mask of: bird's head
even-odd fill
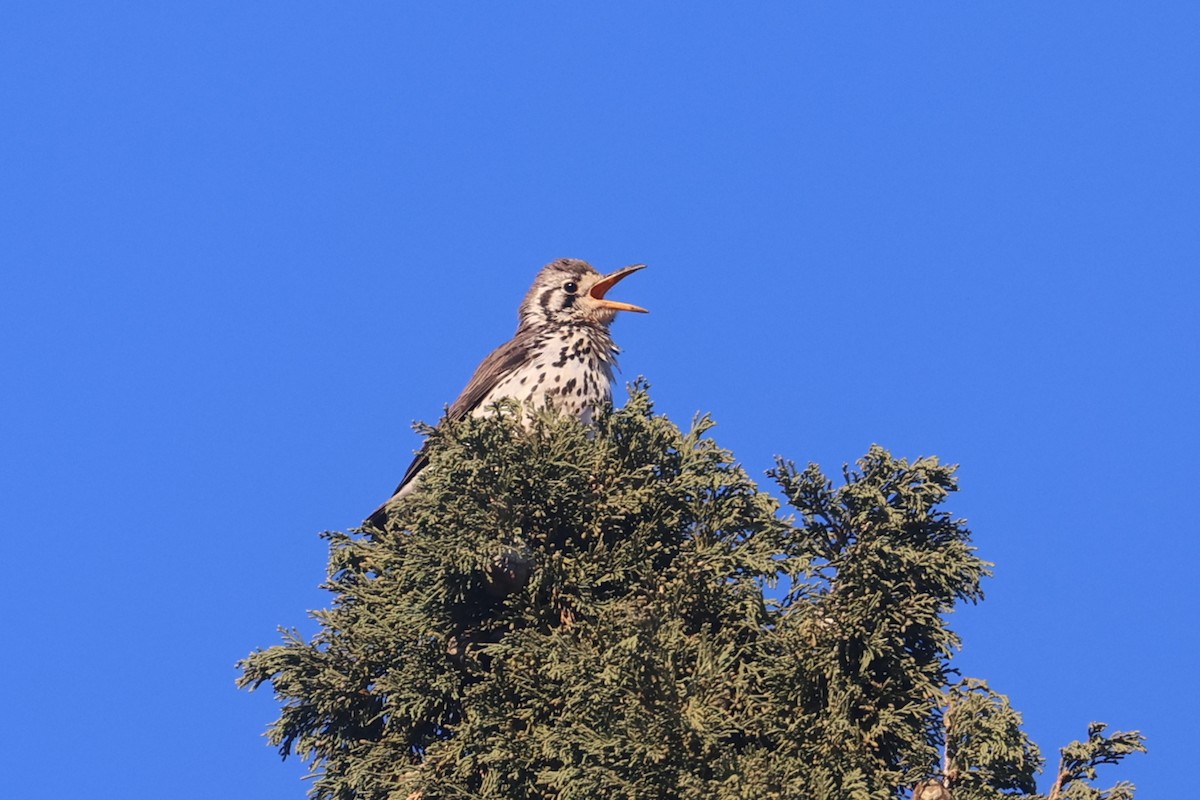
[[[603,276],[585,261],[574,259],[559,259],[548,264],[540,271],[520,308],[520,328],[584,322],[608,326],[619,310],[646,313],[646,309],[631,304],[609,300],[605,295],[617,283],[634,272],[644,268],[644,264],[632,265]]]

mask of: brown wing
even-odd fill
[[[489,354],[477,368],[469,382],[446,413],[449,420],[462,419],[476,409],[501,380],[522,364],[526,358],[534,335],[531,331],[519,331],[515,337]],[[366,519],[365,524],[382,528],[387,516],[386,509],[390,502],[408,486],[428,463],[427,444],[419,451],[390,498]]]
[[[512,339],[492,352],[477,368],[471,379],[447,412],[450,420],[459,420],[474,411],[500,382],[526,361],[535,336],[531,331],[520,332]]]

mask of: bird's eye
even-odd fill
[[[577,290],[577,285],[574,281],[565,283],[563,288],[567,293],[574,294]]]

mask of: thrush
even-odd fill
[[[619,351],[608,330],[618,311],[647,312],[642,307],[606,299],[607,292],[620,281],[646,265],[634,265],[603,275],[583,260],[561,258],[542,267],[519,309],[519,323],[514,337],[486,357],[446,414],[449,421],[487,412],[498,400],[513,398],[532,410],[550,404],[562,413],[576,417],[588,425],[599,411],[611,402],[613,373]],[[422,447],[390,499],[373,512],[363,524],[382,529],[392,505],[415,488],[420,471],[428,464],[427,451]]]

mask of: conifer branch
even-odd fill
[[[1032,793],[1041,755],[1020,729],[1020,714],[981,680],[955,678],[951,660],[958,641],[945,616],[960,601],[977,602],[989,565],[974,554],[969,528],[941,507],[957,486],[953,467],[931,458],[901,459],[874,445],[836,487],[815,464],[801,470],[781,459],[771,472],[796,516],[790,516],[705,434],[712,422],[701,416],[686,433],[653,410],[645,385],[635,385],[628,404],[587,427],[575,420],[541,413],[527,427],[515,412],[445,421],[431,438],[419,488],[400,500],[385,529],[328,534],[330,607],[313,613],[320,631],[308,641],[289,630],[278,645],[252,653],[241,664],[244,687],[271,684],[282,709],[267,738],[284,756],[297,755],[311,765],[314,800],[654,797],[725,800],[746,797],[881,797],[913,785],[917,800],[966,800]],[[1050,800],[1071,798],[1070,781],[1141,747],[1140,733],[1102,736],[1102,725],[1079,751],[1067,749]],[[776,580],[788,586],[782,603],[771,592]],[[1120,783],[1105,800],[1127,800]]]

